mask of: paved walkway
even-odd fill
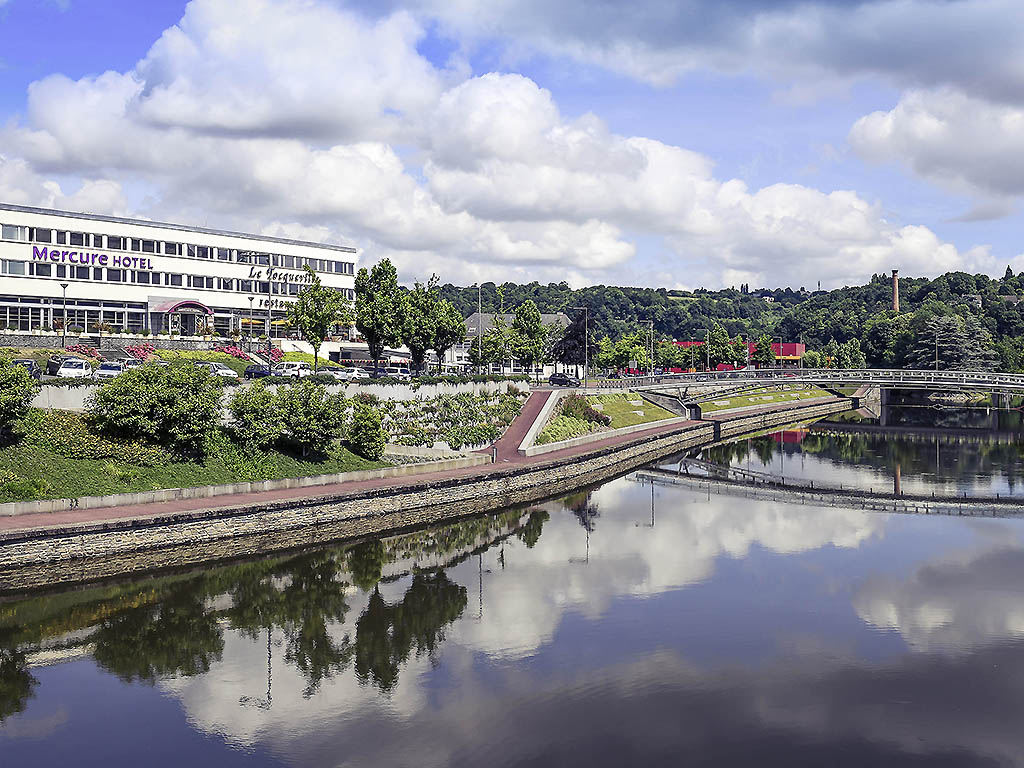
[[[577,455],[583,455],[609,447],[692,428],[702,423],[690,420],[625,434],[617,435],[582,445],[530,457],[518,455],[518,446],[551,393],[547,391],[533,392],[520,413],[496,444],[498,448],[498,463],[402,477],[381,478],[302,488],[295,488],[212,497],[177,500],[141,505],[69,510],[57,512],[0,517],[0,541],[7,534],[74,528],[80,526],[91,527],[134,519],[166,518],[216,510],[226,510],[291,500],[313,500],[328,497],[342,497],[377,488],[399,488],[455,478],[485,477],[497,471],[506,471],[513,465],[538,465]],[[774,411],[777,407],[755,408],[751,412]],[[728,415],[734,417],[745,414],[733,412]]]

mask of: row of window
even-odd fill
[[[146,285],[162,285],[172,287],[184,287],[207,290],[233,291],[247,293],[282,295],[296,295],[305,287],[299,284],[259,281],[165,272],[151,272],[147,271],[6,260],[0,260],[0,274],[25,275],[63,279],[88,280],[112,283],[130,283]],[[338,289],[348,301],[355,299],[354,291],[350,289]]]
[[[318,272],[353,275],[354,271],[354,262],[321,258],[303,257],[215,247],[192,244],[116,236],[0,224],[0,239],[12,241],[52,244],[175,256],[295,269],[303,269],[306,265]]]

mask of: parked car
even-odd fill
[[[225,364],[220,362],[206,361],[196,361],[195,365],[207,368],[212,374],[223,378],[237,380],[238,376],[237,372]]]
[[[553,373],[548,380],[549,385],[555,386],[578,387],[581,385],[581,381],[576,377],[563,373]]]
[[[388,366],[385,370],[385,376],[396,378],[402,381],[411,381],[411,376],[407,369],[396,366]]]
[[[245,379],[257,379],[267,377],[273,374],[270,365],[260,364],[252,364],[247,366],[243,374]]]
[[[15,365],[25,367],[31,377],[38,380],[41,379],[42,374],[42,370],[36,362],[32,359],[15,359],[11,362]]]
[[[312,366],[308,363],[299,361],[284,361],[275,365],[272,370],[275,376],[299,378],[303,378],[313,374]]]
[[[131,370],[138,367],[144,365],[146,361],[140,358],[136,358],[127,358],[121,361],[125,370]]]
[[[52,376],[56,376],[57,372],[61,365],[69,356],[56,354],[50,357],[46,362],[45,371],[46,374]]]
[[[349,369],[349,379],[350,381],[369,379],[370,375],[365,369],[358,367],[353,367]]]
[[[56,376],[60,378],[92,378],[92,366],[84,360],[72,357],[64,360],[59,367],[57,371]]]
[[[124,365],[119,361],[104,361],[93,371],[93,376],[96,380],[113,378],[125,371]]]

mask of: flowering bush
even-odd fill
[[[216,346],[213,351],[223,353],[242,360],[249,361],[250,357],[248,353],[245,352],[237,346],[230,345],[226,346]]]
[[[144,343],[146,344],[132,345],[126,345],[124,348],[125,351],[134,357],[141,359],[146,360],[155,354],[155,348],[153,344]]]
[[[99,351],[94,348],[88,346],[77,344],[66,346],[65,351],[76,354],[95,359],[99,359],[101,357]]]
[[[276,363],[281,362],[284,356],[284,352],[278,348],[271,348],[269,354],[270,359],[272,363]]]

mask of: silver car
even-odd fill
[[[93,378],[98,380],[114,378],[125,370],[125,366],[120,361],[105,361],[98,366],[93,373]]]

